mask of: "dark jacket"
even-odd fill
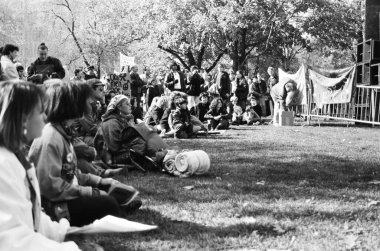
[[[133,126],[131,125],[124,119],[119,115],[115,114],[111,114],[103,116],[103,121],[101,127],[103,135],[104,141],[107,146],[108,151],[114,156],[118,155],[122,155],[130,149],[134,150],[141,155],[145,156],[145,155],[153,157],[158,150],[163,148],[167,148],[167,144],[158,136],[158,134],[148,129],[144,124]]]
[[[217,111],[216,109],[210,109],[205,116],[205,118],[210,119],[214,119],[214,117],[219,116],[221,116],[221,119],[228,119],[229,117],[229,115],[225,107],[223,107]]]
[[[174,73],[172,72],[168,73],[165,78],[165,84],[167,88],[171,91],[178,91],[185,92],[186,88],[186,83],[184,74],[182,72],[178,71],[178,72],[180,79],[180,89],[175,89],[174,87],[175,85],[174,80],[175,82]]]
[[[59,59],[52,57],[47,57],[47,61],[42,61],[38,58],[35,62],[34,61],[28,69],[28,81],[32,81],[38,84],[41,84],[50,77],[55,78],[63,79],[65,76],[65,71]],[[42,74],[42,79],[33,79],[32,76],[38,74]]]
[[[227,72],[223,71],[224,72],[219,73],[216,78],[216,84],[220,95],[224,100],[231,92],[231,83],[230,78]]]
[[[191,96],[199,96],[201,93],[201,87],[202,87],[204,83],[204,79],[197,73],[195,73],[189,78],[189,82],[186,89],[187,94]]]
[[[247,82],[244,78],[242,79],[238,79],[236,80],[237,84],[235,94],[239,101],[243,100],[247,100],[249,90]]]
[[[253,82],[251,86],[250,85],[249,93],[250,93],[257,98],[258,98],[262,96],[266,95],[267,91],[267,86],[265,81],[263,80],[259,80],[261,81],[257,81]]]
[[[142,96],[143,91],[143,87],[145,83],[143,81],[140,77],[138,73],[132,72],[130,73],[131,83],[131,96],[134,97],[138,97]]]
[[[198,110],[197,108],[197,115],[200,121],[202,121],[202,122],[206,120],[205,117],[206,113],[210,110],[209,109],[210,104],[209,103],[203,104],[204,103],[199,103],[197,106]]]

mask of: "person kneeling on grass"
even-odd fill
[[[112,215],[121,217],[138,209],[142,203],[136,196],[132,196],[128,204],[125,204],[126,200],[107,195],[111,187],[118,182],[109,178],[105,179],[95,175],[81,173],[77,167],[77,158],[73,146],[73,133],[70,128],[77,118],[83,116],[86,101],[90,92],[86,89],[89,85],[78,85],[59,82],[47,86],[47,103],[46,112],[48,124],[46,124],[42,132],[42,136],[34,140],[29,152],[29,156],[36,166],[38,179],[40,183],[42,202],[43,207],[50,217],[57,220],[64,218],[69,219],[70,223],[75,226],[81,226],[89,224],[96,220],[108,215]]]
[[[221,98],[216,98],[211,102],[210,107],[210,109],[205,116],[208,120],[209,126],[210,126],[212,130],[224,130],[229,128],[229,120],[228,122],[229,117],[228,113],[225,107]]]
[[[172,116],[174,133],[174,137],[177,138],[190,138],[196,133],[202,129],[200,126],[194,126],[191,122],[191,116],[189,111],[187,107],[187,102],[185,99],[181,98],[177,98],[175,101],[176,106],[176,110],[173,112]]]

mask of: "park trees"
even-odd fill
[[[264,0],[253,1],[245,0],[183,0],[177,1],[166,0],[154,2],[149,18],[150,22],[150,37],[156,40],[160,49],[170,54],[175,58],[187,69],[192,65],[203,67],[208,71],[212,70],[222,56],[227,55],[231,58],[233,70],[244,68],[249,58],[270,55],[278,58],[284,68],[288,68],[290,64],[302,50],[311,50],[310,38],[317,39],[319,43],[335,48],[346,49],[352,44],[351,38],[355,38],[357,34],[357,26],[359,14],[355,12],[355,6],[351,3],[322,0],[315,1],[309,0],[296,1]]]

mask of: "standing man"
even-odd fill
[[[174,62],[170,65],[170,72],[166,75],[165,80],[165,84],[167,88],[171,91],[176,91],[185,92],[186,87],[185,86],[185,77],[183,73],[178,70],[179,69],[178,65]]]
[[[45,80],[53,78],[63,79],[65,76],[65,71],[59,59],[52,57],[48,56],[48,48],[45,43],[41,43],[38,47],[39,58],[34,62],[31,65],[28,69],[28,81],[31,81],[37,84],[42,84]]]
[[[188,97],[188,108],[193,116],[197,114],[197,107],[199,103],[199,96],[201,93],[201,88],[204,84],[204,80],[198,72],[198,67],[194,65],[195,66],[191,66],[190,71],[190,75],[188,79],[187,91]]]
[[[216,85],[221,98],[226,102],[229,100],[231,92],[231,81],[228,73],[226,72],[221,64],[219,64],[218,67],[218,72],[216,78]]]
[[[269,104],[271,115],[275,114],[274,113],[274,104],[270,94],[273,87],[278,83],[278,79],[275,73],[275,71],[273,67],[269,67],[267,73],[268,71],[269,76],[270,76],[267,82],[267,91],[269,100]]]
[[[2,52],[1,61],[1,71],[2,75],[0,77],[2,80],[19,79],[19,75],[16,68],[14,61],[18,55],[19,49],[17,46],[10,44],[6,44],[3,48]]]
[[[130,103],[133,108],[133,114],[135,117],[135,119],[142,119],[143,115],[143,113],[142,109],[140,105],[143,92],[144,83],[140,77],[138,73],[138,69],[137,65],[135,65],[131,67],[130,77],[131,81],[131,99]]]
[[[262,115],[263,113],[266,117],[267,115],[266,103],[267,97],[267,88],[266,81],[261,77],[261,73],[259,71],[257,74],[257,79],[252,85],[252,92],[256,97],[256,99],[260,102],[258,102],[260,105],[262,109]]]

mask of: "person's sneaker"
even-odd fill
[[[119,168],[115,169],[106,169],[103,176],[104,178],[118,176],[116,175],[122,174],[122,173],[124,170],[124,168]]]
[[[142,200],[138,197],[135,198],[135,199],[128,204],[126,205],[122,205],[120,206],[126,214],[132,214],[138,210],[142,205]]]

